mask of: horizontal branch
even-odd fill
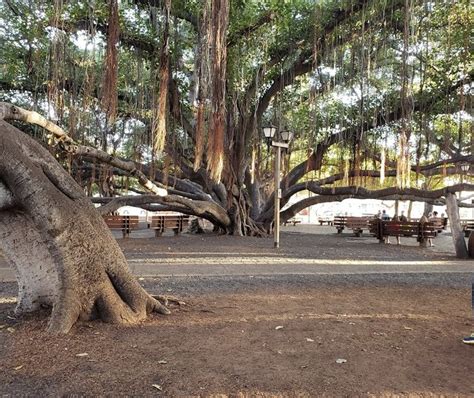
[[[323,188],[314,184],[309,184],[309,190],[319,195],[303,199],[281,212],[281,220],[283,222],[294,216],[303,209],[316,204],[328,202],[336,202],[351,198],[362,199],[406,200],[426,202],[437,204],[444,204],[443,198],[449,193],[454,193],[464,191],[474,191],[474,184],[459,184],[432,191],[410,188],[405,189],[395,188],[389,188],[378,190],[368,190],[364,188],[355,186],[338,188]],[[472,207],[468,205],[464,207]]]
[[[67,134],[64,130],[52,122],[48,120],[36,112],[23,109],[14,105],[2,102],[0,105],[0,120],[18,120],[41,126],[52,134],[58,145],[63,148],[66,152],[80,156],[85,156],[94,158],[100,161],[129,172],[131,176],[136,177],[140,184],[153,193],[160,196],[167,195],[166,189],[159,187],[146,177],[145,174],[136,168],[134,163],[130,161],[124,161],[103,151],[87,146],[76,144]]]
[[[125,196],[110,198],[90,198],[95,203],[105,204],[97,210],[102,214],[108,214],[123,206],[131,206],[142,207],[145,205],[154,205],[171,206],[177,211],[187,214],[193,215],[204,218],[225,229],[230,226],[231,221],[225,209],[213,202],[193,200],[174,195],[170,195],[162,197],[154,195],[136,195],[132,196]]]

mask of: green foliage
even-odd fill
[[[231,0],[228,42],[227,88],[229,120],[235,124],[256,114],[259,102],[275,81],[282,80],[261,119],[295,131],[297,140],[294,144],[293,162],[298,163],[306,157],[308,150],[338,131],[352,129],[355,135],[328,153],[322,176],[339,171],[358,139],[361,149],[377,149],[389,142],[388,155],[394,161],[397,155],[396,143],[401,124],[389,122],[384,128],[370,128],[359,134],[361,124],[377,127],[382,119],[400,107],[401,84],[405,68],[409,79],[409,106],[416,110],[410,117],[412,143],[410,156],[416,161],[418,143],[422,144],[421,161],[431,161],[446,155],[428,139],[432,137],[456,143],[461,154],[471,150],[470,135],[473,121],[467,114],[472,95],[468,86],[472,80],[474,63],[470,45],[474,16],[469,0],[424,2],[414,1],[408,17],[410,31],[407,61],[403,63],[403,24],[407,14],[402,0],[371,1],[359,11],[361,1],[313,0]],[[151,10],[146,2],[130,0],[120,2],[119,76],[118,80],[119,118],[115,126],[106,126],[100,107],[100,99],[104,65],[107,6],[106,0],[87,2],[65,2],[61,10],[55,9],[54,2],[12,0],[1,5],[1,24],[2,54],[0,99],[38,110],[44,114],[55,117],[81,140],[93,144],[100,143],[126,157],[140,156],[147,161],[150,156],[150,123],[157,87],[156,73],[161,42],[159,10]],[[196,88],[197,29],[204,0],[172,1],[171,41],[172,69],[180,97],[181,117],[194,124],[195,110],[190,93]],[[188,155],[193,140],[177,120],[172,126],[173,145]],[[311,72],[300,75],[295,66],[302,60],[313,65]],[[450,89],[460,81],[465,81],[464,93]],[[247,148],[259,137],[253,134]],[[60,99],[52,97],[53,87]],[[462,117],[456,112],[465,109]]]

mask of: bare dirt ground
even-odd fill
[[[50,336],[45,333],[47,315],[18,319],[12,314],[16,285],[11,282],[0,283],[0,396],[152,396],[175,397],[350,397],[355,396],[474,397],[474,347],[461,344],[462,337],[474,330],[471,308],[471,278],[474,267],[469,261],[455,267],[448,237],[436,240],[436,248],[422,250],[407,240],[402,247],[379,245],[371,238],[356,238],[334,235],[333,230],[322,227],[315,233],[302,226],[287,228],[282,237],[282,248],[276,252],[271,248],[271,239],[236,238],[206,235],[120,240],[125,253],[138,272],[160,268],[160,263],[149,259],[161,258],[166,269],[164,278],[142,277],[141,281],[149,291],[177,295],[187,302],[183,307],[173,306],[171,316],[154,316],[139,326],[126,328],[95,322],[79,325],[67,336]],[[202,275],[189,274],[189,267],[206,269]],[[289,271],[300,266],[298,259],[304,264],[304,273]],[[416,262],[422,270],[409,269]]]

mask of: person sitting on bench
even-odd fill
[[[401,211],[401,214],[399,218],[399,221],[403,222],[407,222],[408,220],[409,219],[405,216],[404,211]]]
[[[398,222],[402,221],[401,218],[401,216],[395,215],[392,219],[392,221],[394,221]],[[397,245],[398,245],[402,244],[400,242],[400,235],[397,235],[396,237],[397,241]]]
[[[390,221],[390,216],[387,214],[385,209],[383,209],[381,215],[381,220],[384,221]],[[389,244],[390,244],[389,236],[387,235],[388,236],[384,236],[384,243]]]

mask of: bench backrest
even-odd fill
[[[437,234],[438,227],[434,222],[423,223],[412,221],[389,221],[373,220],[370,224],[370,232],[377,236],[377,235],[386,236],[415,236],[425,238],[434,238]]]
[[[337,227],[338,226],[344,226],[346,225],[346,221],[347,217],[345,216],[335,216],[334,218],[333,225]]]
[[[102,217],[105,222],[110,229],[137,229],[139,224],[139,216],[117,215],[107,215]]]
[[[190,217],[187,215],[159,215],[157,216],[152,216],[151,224],[150,227],[153,228],[163,229],[167,228],[178,229],[182,230],[184,227],[188,226]]]
[[[369,223],[371,219],[370,217],[346,217],[346,224],[347,228],[354,229],[368,229],[369,227]]]
[[[463,229],[474,229],[474,219],[462,219],[464,220],[460,220],[461,226],[465,228]]]

